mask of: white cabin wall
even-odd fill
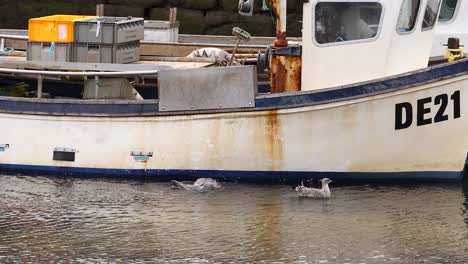
[[[348,43],[344,42],[336,45],[330,45],[326,46],[317,44],[315,40],[315,12],[314,8],[317,1],[313,1],[304,4],[303,25],[303,61],[302,90],[312,90],[331,87],[353,83],[376,78],[382,77],[385,70],[386,55],[384,51],[388,49],[391,42],[391,39],[387,31],[392,22],[385,13],[392,10],[391,5],[383,5],[383,17],[380,32],[376,40],[370,40],[358,41],[354,43]],[[323,2],[334,2],[332,1],[320,1]]]
[[[448,38],[453,37],[460,38],[460,44],[465,46],[465,51],[468,46],[468,0],[459,0],[454,16],[451,20],[447,21],[438,21],[433,42],[431,57],[442,56],[447,52],[447,47],[442,45],[447,43]]]
[[[420,6],[419,13],[414,31],[409,33],[400,33],[396,31],[396,26],[394,26],[393,31],[392,45],[387,54],[388,58],[385,72],[385,76],[389,76],[403,73],[419,69],[422,69],[427,67],[431,52],[435,29],[433,28],[429,30],[422,30],[422,26],[424,15],[426,8],[427,0],[422,0]]]
[[[303,60],[302,91],[314,90],[361,82],[411,71],[427,67],[431,51],[434,29],[427,30],[422,32],[421,28],[427,0],[422,0],[420,5],[419,14],[414,31],[408,34],[397,34],[397,24],[403,0],[380,1],[383,7],[383,17],[377,39],[365,40],[354,42],[344,42],[327,46],[317,44],[315,40],[315,5],[319,2],[337,2],[332,0],[316,0],[304,4],[303,25]],[[342,0],[338,2],[345,2],[347,0]],[[370,2],[367,0],[363,0],[362,2]]]

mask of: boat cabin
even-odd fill
[[[433,42],[431,57],[437,57],[445,55],[447,48],[447,39],[451,37],[455,37],[460,39],[460,45],[468,45],[468,1],[458,0],[443,0]]]
[[[389,1],[375,0],[313,0],[304,4],[302,56],[302,90],[314,90],[361,82],[403,73],[427,67],[432,47],[433,38],[441,0],[393,0]]]

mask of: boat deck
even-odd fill
[[[198,68],[211,66],[215,63],[214,59],[204,58],[172,58],[160,57],[162,58],[151,60],[142,60],[138,62],[132,63],[126,65],[142,65],[167,66],[173,69],[179,69]],[[0,56],[0,67],[25,68],[37,68],[32,66],[38,64],[27,62],[26,57],[16,56]],[[54,63],[57,65],[62,63]]]
[[[180,57],[185,57],[193,51],[197,49],[208,47],[213,47],[223,49],[231,54],[238,39],[234,36],[195,35],[179,34],[179,38],[177,43],[167,43],[147,41],[141,41],[141,56],[157,56]],[[258,54],[258,52],[265,51],[266,48],[274,42],[274,37],[253,37],[247,42],[241,42],[236,54]],[[0,35],[8,36],[12,36],[12,38],[5,38],[4,47],[11,47],[18,50],[26,50],[26,45],[28,33],[28,30],[6,29],[0,29]],[[300,42],[302,38],[289,38],[289,42]]]

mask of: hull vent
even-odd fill
[[[53,160],[58,161],[62,161],[73,162],[75,161],[75,157],[76,151],[75,149],[57,148],[56,148],[53,153]]]

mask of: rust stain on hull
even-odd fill
[[[281,61],[279,56],[278,56],[273,55],[271,59],[271,93],[280,93],[284,91],[285,90],[286,70],[283,63]]]
[[[301,87],[302,61],[300,56],[281,56],[273,55],[271,65],[271,93],[291,92],[300,91]]]
[[[265,117],[265,139],[266,149],[268,153],[272,166],[272,170],[276,170],[280,167],[278,165],[282,162],[284,157],[283,152],[283,145],[281,135],[281,125],[280,120],[278,116],[277,110],[268,111]]]

